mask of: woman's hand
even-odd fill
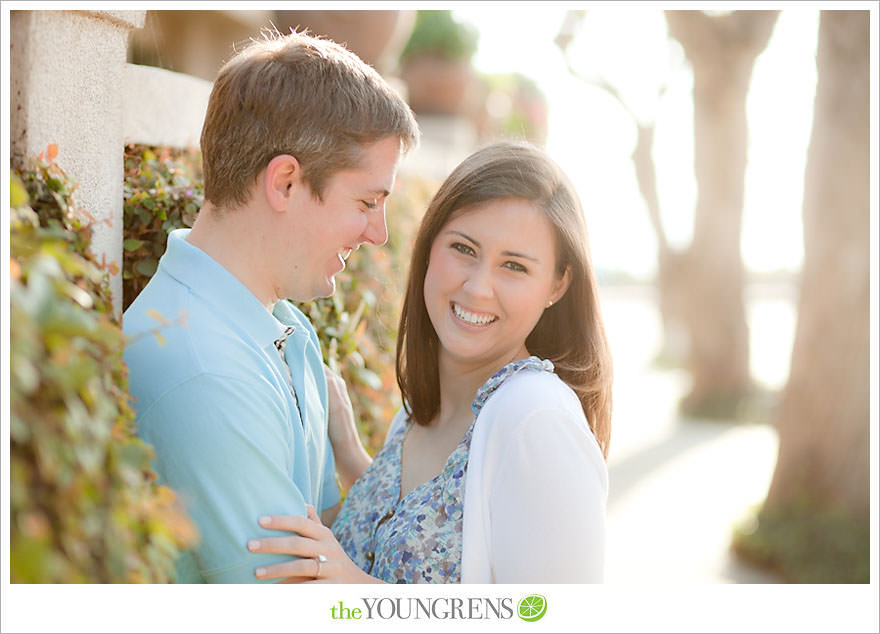
[[[287,531],[298,534],[287,537],[261,538],[248,541],[248,548],[251,552],[295,555],[302,558],[294,560],[257,568],[254,575],[260,579],[274,579],[285,578],[284,583],[381,583],[381,581],[369,576],[352,562],[328,528],[322,524],[315,510],[311,505],[306,505],[308,517],[296,516],[271,516],[260,518],[260,525],[264,528]]]
[[[345,382],[324,364],[324,371],[328,392],[328,434],[334,452],[337,470],[342,488],[347,492],[351,486],[370,464],[372,460],[361,444],[353,414],[353,410]]]

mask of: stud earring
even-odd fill
[[[551,300],[549,300],[547,305],[546,307],[548,308],[552,306],[553,305],[553,301]]]

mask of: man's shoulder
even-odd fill
[[[266,370],[265,358],[261,349],[212,306],[178,283],[154,278],[125,312],[123,319],[124,331],[128,338],[123,357],[129,369],[130,390],[137,400],[135,409],[142,410],[168,391],[199,376],[212,375],[254,381]]]
[[[177,333],[204,334],[208,335],[223,334],[234,339],[242,336],[216,302],[205,298],[203,293],[195,291],[160,268],[123,314],[123,331],[130,338],[140,338],[144,333],[166,332],[170,335]]]
[[[123,315],[123,331],[128,337],[126,354],[147,354],[170,359],[192,352],[194,348],[206,353],[244,342],[244,337],[213,307],[173,279],[159,279],[158,274],[128,308]]]
[[[129,337],[137,337],[143,334],[166,328],[173,324],[182,322],[192,310],[190,293],[186,287],[159,269],[123,314],[122,324],[123,332]]]

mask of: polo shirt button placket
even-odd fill
[[[296,393],[294,387],[292,374],[285,357],[285,350],[288,338],[295,332],[295,327],[288,326],[281,337],[275,340],[274,344],[280,355],[283,364],[289,379],[288,385],[298,412],[300,420],[302,426],[305,427],[305,423]]]

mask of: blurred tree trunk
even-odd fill
[[[693,68],[694,82],[694,163],[698,190],[692,243],[686,255],[685,265],[677,269],[687,278],[668,282],[687,290],[680,295],[689,335],[689,367],[693,383],[682,404],[683,411],[691,415],[725,417],[736,415],[739,402],[752,390],[749,372],[748,330],[743,297],[744,278],[740,247],[748,134],[746,112],[746,99],[756,58],[766,48],[778,15],[778,11],[737,11],[720,15],[709,15],[700,11],[665,11],[670,35],[680,43]]]
[[[586,78],[575,70],[567,54],[569,45],[586,12],[570,11],[555,41],[566,56],[570,73],[612,95],[632,118],[638,135],[632,158],[637,180],[657,242],[659,307],[665,333],[660,358],[674,362],[687,360],[693,381],[692,389],[681,405],[684,413],[717,418],[736,417],[741,401],[753,390],[749,374],[748,334],[743,296],[743,270],[740,247],[747,141],[746,100],[753,67],[758,55],[766,48],[778,15],[778,11],[738,11],[713,17],[700,11],[665,11],[670,35],[681,43],[694,71],[695,168],[698,190],[693,243],[684,252],[671,247],[662,223],[652,151],[656,122],[641,122],[612,84],[601,78]]]
[[[683,252],[673,249],[668,240],[662,219],[653,152],[656,120],[644,121],[639,118],[612,82],[602,77],[587,77],[577,70],[571,58],[570,46],[588,13],[583,10],[568,11],[554,41],[564,55],[570,74],[588,84],[602,90],[615,99],[632,120],[636,133],[636,142],[631,157],[638,187],[644,203],[657,244],[658,258],[658,270],[657,281],[659,310],[663,326],[663,337],[658,357],[664,361],[680,365],[686,363],[687,345],[687,333],[680,296],[683,291],[687,277],[682,270],[685,260]],[[658,90],[658,101],[662,98],[666,88],[665,84]]]
[[[869,289],[870,268],[869,237],[869,15],[867,11],[821,11],[817,57],[818,74],[812,135],[806,168],[803,214],[805,252],[796,333],[789,376],[776,421],[780,440],[778,460],[765,508],[781,507],[803,498],[818,511],[840,506],[856,517],[867,518],[869,509]]]
[[[687,253],[673,248],[670,244],[663,225],[657,186],[656,168],[652,154],[656,122],[640,123],[634,118],[637,128],[637,138],[632,157],[637,182],[645,204],[657,243],[658,270],[657,277],[658,301],[663,330],[663,339],[659,356],[665,363],[683,364],[687,361],[690,342],[685,301],[689,277],[687,269]]]

